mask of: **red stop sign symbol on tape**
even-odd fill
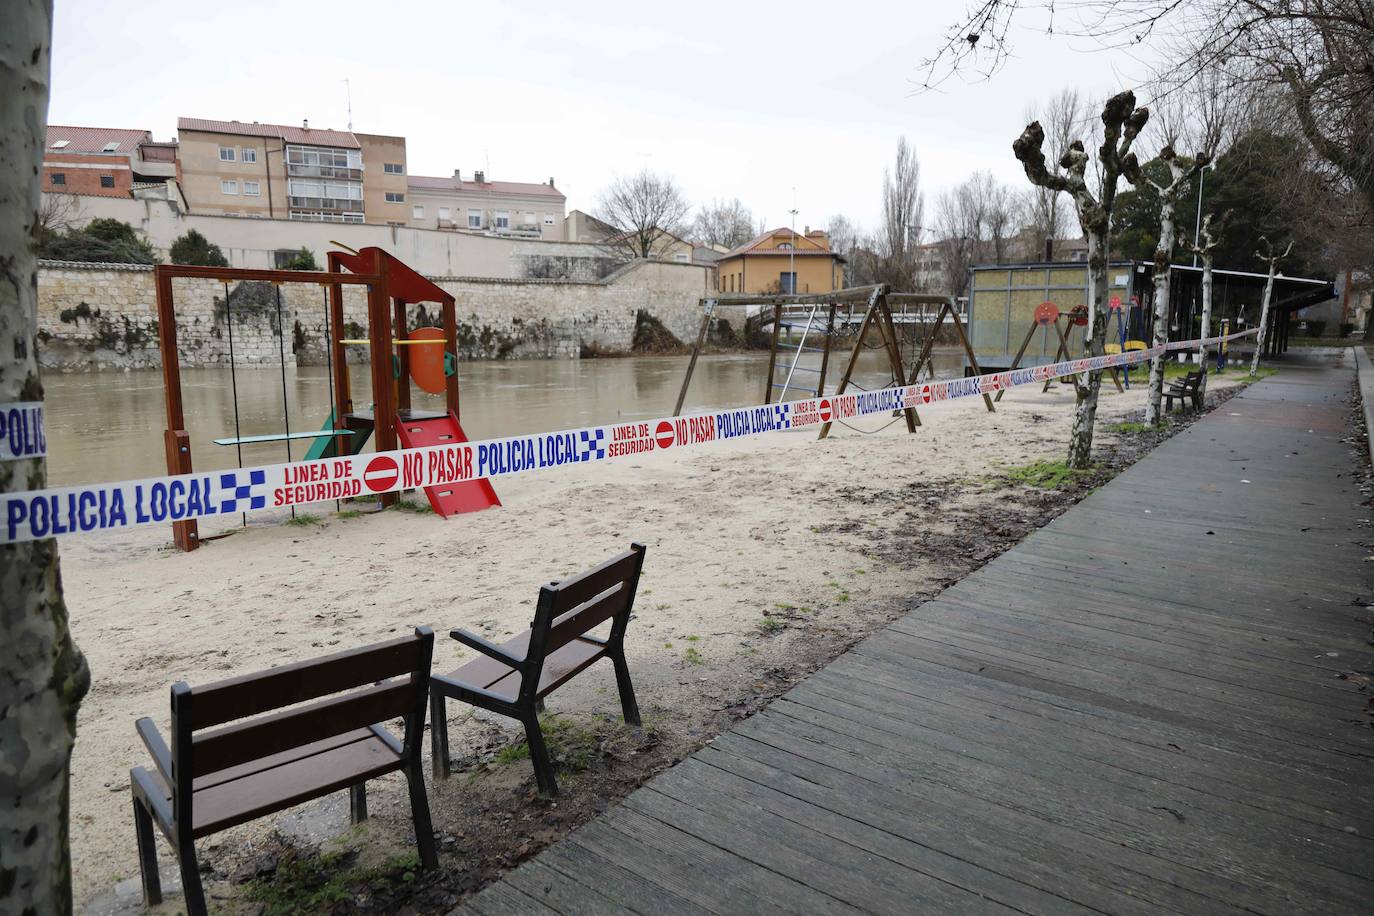
[[[655,432],[655,440],[658,448],[662,449],[666,449],[670,447],[675,443],[676,435],[674,430],[672,424],[665,420],[658,422]]]
[[[824,422],[830,422],[832,415],[831,402],[827,399],[822,399],[819,403],[819,413],[820,419]]]
[[[369,462],[364,471],[363,478],[365,485],[374,492],[384,492],[393,486],[398,478],[398,467],[394,459],[383,455],[374,458]]]
[[[932,395],[930,386],[927,384],[921,385],[920,394],[920,398],[923,403],[930,403]]]

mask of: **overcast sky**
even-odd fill
[[[1025,16],[1015,58],[990,82],[950,82],[938,93],[918,93],[919,61],[932,50],[958,4],[932,2],[714,3],[513,2],[225,3],[147,0],[135,4],[57,0],[50,123],[151,129],[158,139],[173,138],[178,116],[344,128],[348,121],[344,79],[350,79],[354,130],[406,136],[410,171],[423,176],[485,169],[490,179],[557,182],[572,208],[591,210],[608,180],[646,167],[673,175],[693,203],[737,196],[772,226],[788,225],[795,195],[798,225],[822,226],[839,212],[869,227],[877,223],[882,172],[902,134],[918,149],[928,216],[936,193],[977,169],[988,169],[1019,189],[1027,184],[1010,150],[1026,106],[1072,84],[1098,97],[1128,85],[1143,72],[1138,62],[1078,42],[1041,35],[1038,10]]]

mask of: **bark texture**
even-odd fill
[[[1202,306],[1200,336],[1204,340],[1210,336],[1213,304],[1213,278],[1214,256],[1218,234],[1215,230],[1211,213],[1204,217],[1201,229],[1201,245],[1192,245],[1188,246],[1200,257],[1202,264]],[[1208,359],[1208,349],[1206,344],[1199,344],[1198,359],[1200,367],[1205,367]],[[1201,384],[1201,390],[1205,394],[1208,375],[1204,373]]]
[[[1102,355],[1107,325],[1107,277],[1111,214],[1117,193],[1118,179],[1124,177],[1133,184],[1142,180],[1137,159],[1131,147],[1150,116],[1147,108],[1136,108],[1134,94],[1128,90],[1107,100],[1102,111],[1103,141],[1097,152],[1100,187],[1098,197],[1089,187],[1085,176],[1090,157],[1081,141],[1074,141],[1060,158],[1057,170],[1049,170],[1043,150],[1045,135],[1039,122],[1031,122],[1013,144],[1013,151],[1033,185],[1068,193],[1074,202],[1079,221],[1088,242],[1088,268],[1092,302],[1089,307],[1087,336],[1089,355]],[[1081,469],[1090,467],[1096,410],[1101,381],[1101,371],[1085,373],[1075,379],[1076,402],[1067,461],[1069,467]]]
[[[1268,248],[1267,253],[1256,253],[1260,257],[1265,258],[1269,263],[1267,279],[1263,294],[1256,344],[1249,375],[1252,379],[1256,375],[1266,338],[1277,263],[1291,252],[1294,243],[1290,242],[1282,254],[1277,254],[1268,240],[1264,239]]]
[[[72,910],[68,821],[69,765],[78,706],[90,683],[86,661],[71,640],[62,593],[56,541],[50,540],[0,547],[0,811],[0,913],[66,913]],[[43,0],[7,1],[0,36],[0,403],[43,399],[35,352],[37,283],[34,235],[40,208],[40,171],[48,107],[52,4]],[[46,485],[43,460],[0,461],[0,492],[36,489]]]

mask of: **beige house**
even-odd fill
[[[180,161],[183,192],[191,213],[305,221],[405,225],[407,221],[405,139],[310,128],[307,121],[301,127],[180,117],[178,124]]]
[[[508,237],[563,241],[566,197],[555,187],[552,177],[545,183],[530,183],[488,180],[483,172],[477,171],[469,181],[456,169],[452,177],[408,176],[407,226],[413,228],[462,230]]]

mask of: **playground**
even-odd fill
[[[634,539],[647,541],[649,553],[626,645],[651,742],[593,764],[588,773],[630,773],[620,791],[687,752],[924,596],[930,596],[1055,515],[1093,480],[1045,480],[1040,471],[1060,459],[1072,412],[1072,390],[1057,385],[1014,388],[988,413],[980,399],[923,406],[917,435],[898,422],[870,436],[837,426],[822,442],[808,429],[502,479],[499,508],[445,520],[429,510],[423,494],[410,494],[399,508],[372,514],[328,503],[303,508],[294,521],[252,528],[187,554],[148,548],[167,539],[167,527],[141,529],[138,550],[105,538],[72,538],[63,544],[64,574],[76,637],[87,650],[94,685],[81,710],[72,784],[73,850],[77,900],[111,899],[119,882],[137,898],[137,864],[130,845],[128,768],[145,754],[130,724],[138,716],[165,710],[169,672],[196,684],[407,633],[415,626],[466,627],[497,643],[528,625],[539,579],[578,570]],[[578,776],[567,776],[558,809],[531,808],[528,761],[500,762],[520,735],[454,708],[449,738],[466,776],[431,788],[435,825],[456,837],[440,850],[451,869],[498,869],[456,834],[480,812],[536,819],[539,830],[509,838],[512,844],[547,841],[591,813],[601,792],[578,792]],[[234,873],[277,828],[318,841],[348,833],[347,808],[327,802],[236,828],[209,839],[207,893],[238,893]],[[1136,384],[1124,393],[1105,392],[1099,416],[1103,461],[1125,464],[1153,441],[1116,424],[1140,418],[1146,387]],[[597,666],[550,700],[550,712],[585,725],[616,714],[615,681]],[[389,776],[378,783],[365,847],[402,854],[408,826],[403,781]],[[446,639],[436,641],[434,669],[445,670],[475,654]],[[1239,382],[1239,372],[1213,378],[1208,395],[1221,396]]]

